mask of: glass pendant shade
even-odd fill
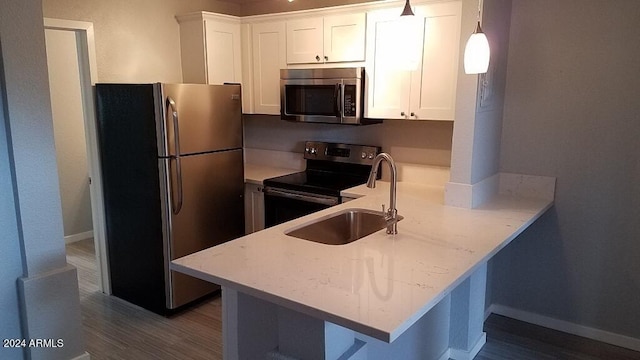
[[[490,59],[490,49],[487,37],[483,32],[478,21],[478,24],[476,30],[470,37],[465,47],[464,60],[464,68],[466,74],[479,74],[487,72]]]
[[[410,1],[411,0],[406,0],[404,8],[401,14],[401,16],[414,16],[414,14],[411,8]]]

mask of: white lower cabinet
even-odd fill
[[[415,10],[416,16],[399,18],[396,9],[375,11],[368,14],[367,41],[367,71],[365,116],[371,118],[429,120],[454,120],[457,80],[459,69],[460,34],[462,5],[460,1],[447,2],[416,6]]]
[[[263,186],[249,183],[245,183],[245,196],[244,200],[245,204],[245,233],[248,234],[261,230],[265,228],[265,220],[264,199]]]

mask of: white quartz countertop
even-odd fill
[[[375,190],[362,186],[356,187],[342,193],[360,198],[199,252],[173,261],[171,268],[354,330],[388,342],[393,341],[463,281],[479,266],[487,261],[553,205],[549,200],[516,198],[499,195],[475,210],[443,206],[444,188],[408,183],[398,183],[397,203],[398,213],[405,218],[398,223],[398,235],[389,236],[384,229],[347,245],[325,245],[288,236],[283,231],[347,208],[361,208],[378,210],[389,201],[389,183],[379,181]]]
[[[262,185],[264,180],[266,179],[294,173],[301,171],[299,170],[268,166],[259,165],[253,164],[244,164],[244,172],[245,182],[254,184],[258,185]]]

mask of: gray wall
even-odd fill
[[[513,0],[513,8],[501,161],[501,171],[558,177],[555,208],[495,259],[493,270],[493,302],[591,327],[640,338],[640,99],[638,95],[640,87],[640,2],[636,0],[603,1],[597,0]]]

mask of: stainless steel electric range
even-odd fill
[[[373,146],[307,141],[305,145],[304,157],[307,161],[307,166],[305,171],[264,180],[265,208],[265,225],[269,227],[342,203],[340,191],[366,183],[375,156],[381,151],[381,147]]]

